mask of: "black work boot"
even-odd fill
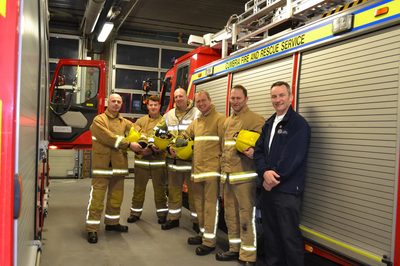
[[[163,217],[159,217],[158,220],[158,224],[165,224],[166,222],[166,218],[168,217],[164,216]]]
[[[97,232],[88,232],[87,240],[88,242],[93,244],[98,242],[98,239]]]
[[[195,251],[197,255],[206,255],[215,250],[215,247],[210,247],[203,245],[201,245],[197,247]]]
[[[127,232],[129,230],[128,226],[124,226],[119,224],[116,225],[106,225],[105,230],[108,231]]]
[[[221,261],[225,261],[238,260],[239,258],[239,252],[235,252],[228,251],[224,252],[220,252],[216,254],[216,260]]]
[[[164,224],[162,224],[161,229],[164,230],[169,230],[176,227],[179,227],[179,220],[169,220]]]
[[[133,223],[140,219],[140,217],[138,217],[140,216],[130,215],[127,220],[128,223]]]
[[[202,244],[202,237],[200,236],[196,236],[194,237],[189,237],[188,240],[188,244],[191,245],[198,245]]]

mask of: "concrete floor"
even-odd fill
[[[96,244],[89,244],[86,239],[85,219],[91,180],[87,179],[65,179],[63,180],[52,180],[50,185],[51,193],[48,216],[45,220],[42,238],[43,244],[41,266],[85,266],[89,265],[104,266],[122,266],[187,265],[193,266],[202,265],[236,266],[242,264],[238,261],[220,262],[215,260],[215,253],[229,249],[227,235],[219,230],[216,250],[205,256],[196,256],[195,251],[196,246],[187,245],[187,238],[195,235],[189,220],[189,211],[184,208],[179,227],[168,231],[162,231],[157,221],[153,196],[153,191],[151,183],[148,184],[144,209],[141,219],[133,224],[129,224],[125,221],[129,215],[129,211],[133,189],[133,179],[126,179],[124,197],[121,214],[121,224],[129,225],[129,233],[105,232],[103,222],[98,235],[100,241]],[[261,262],[256,265],[266,265]]]
[[[187,245],[187,238],[196,235],[189,220],[189,211],[184,208],[180,222],[180,227],[167,231],[163,231],[157,221],[151,180],[148,185],[143,213],[140,220],[132,224],[127,223],[133,190],[134,179],[126,179],[124,197],[121,214],[121,224],[129,225],[129,233],[105,232],[103,223],[98,234],[99,240],[98,244],[89,244],[86,239],[85,220],[91,181],[90,179],[52,179],[50,185],[51,193],[48,216],[44,222],[44,229],[42,235],[42,249],[41,266],[153,266],[157,265],[170,266],[182,265],[193,266],[205,265],[210,266],[237,266],[243,264],[237,261],[221,262],[215,260],[215,253],[228,250],[228,239],[226,234],[219,229],[216,250],[205,256],[196,256],[195,251],[196,246]],[[305,252],[305,266],[336,266],[339,265],[308,252]],[[256,266],[266,266],[264,259],[258,258]]]

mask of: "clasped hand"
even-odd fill
[[[276,179],[281,177],[275,171],[271,170],[267,170],[269,171],[264,172],[263,176],[264,180],[263,182],[263,186],[267,191],[271,191],[272,188],[276,186],[281,182]]]
[[[131,150],[132,151],[138,153],[142,151],[143,150],[142,146],[138,143],[136,142],[132,142],[129,147]]]

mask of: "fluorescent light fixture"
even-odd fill
[[[98,42],[104,42],[107,38],[114,26],[113,22],[106,22],[103,27],[97,39]]]

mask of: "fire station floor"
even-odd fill
[[[192,225],[189,219],[189,211],[184,208],[180,222],[180,227],[165,231],[161,230],[156,217],[151,180],[147,187],[146,198],[141,219],[135,223],[129,225],[126,221],[129,215],[134,179],[126,179],[124,197],[121,212],[121,224],[129,226],[129,233],[106,232],[102,223],[98,234],[99,242],[95,244],[89,244],[86,239],[85,221],[86,211],[91,183],[91,179],[52,179],[50,186],[51,192],[50,196],[48,216],[45,220],[42,236],[42,249],[41,266],[85,266],[89,265],[98,266],[148,266],[161,265],[165,266],[186,265],[194,266],[207,265],[229,266],[242,265],[239,261],[221,262],[215,260],[215,253],[228,250],[228,241],[227,234],[218,229],[218,239],[216,250],[205,256],[196,256],[195,251],[196,246],[187,245],[187,237],[195,236],[195,232],[191,229]],[[305,265],[332,265],[325,262],[320,263],[314,261]],[[258,259],[256,266],[266,266],[262,259]]]

